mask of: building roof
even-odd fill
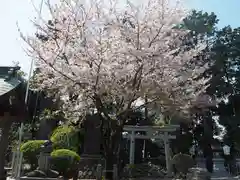
[[[17,73],[18,70],[20,70],[20,67],[6,67],[0,66],[0,96],[1,96],[11,91],[17,87],[17,86],[21,84],[21,82],[22,82]]]

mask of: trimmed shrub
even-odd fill
[[[71,126],[67,126],[63,125],[65,126],[61,126],[55,129],[50,139],[53,143],[53,147],[55,150],[58,149],[68,149],[77,152],[81,143],[80,142],[81,140],[79,134],[79,129],[77,129]]]
[[[179,153],[180,154],[177,154],[173,157],[172,162],[172,163],[175,167],[177,172],[178,173],[186,175],[188,173],[189,169],[193,167],[194,165],[194,161],[191,156],[187,154],[183,154]]]
[[[52,168],[60,173],[60,175],[66,176],[69,172],[73,172],[77,167],[77,163],[78,164],[80,160],[80,156],[75,152],[67,149],[60,149],[53,151],[51,154],[51,160]]]
[[[37,157],[40,153],[40,149],[42,145],[43,145],[45,141],[43,140],[31,140],[29,141],[28,141],[22,144],[20,149],[23,154],[23,157],[25,162],[30,164],[31,166],[31,168],[33,168],[37,167],[38,163],[38,157]]]

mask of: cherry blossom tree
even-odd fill
[[[22,36],[29,46],[28,53],[36,61],[36,65],[39,71],[34,78],[39,89],[46,89],[57,97],[61,98],[64,102],[63,108],[69,115],[77,117],[85,112],[96,111],[101,116],[103,133],[109,135],[104,143],[106,157],[113,157],[118,151],[121,134],[124,125],[128,119],[128,113],[133,109],[142,107],[157,108],[162,112],[169,111],[185,115],[192,103],[199,94],[205,91],[206,79],[195,80],[209,65],[197,62],[194,59],[199,58],[199,54],[205,46],[205,42],[200,42],[193,47],[189,47],[186,42],[189,33],[186,29],[182,29],[177,26],[182,23],[182,19],[188,15],[181,2],[174,0],[146,0],[137,4],[129,1],[125,4],[115,0],[102,1],[92,0],[87,2],[76,0],[62,0],[58,5],[52,5],[49,0],[47,4],[51,15],[51,20],[41,19],[41,22],[33,22],[39,32],[34,36]],[[109,104],[115,108],[110,112],[106,109]],[[135,106],[142,100],[141,106]]]

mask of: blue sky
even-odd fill
[[[239,20],[240,11],[239,6],[240,8],[240,0],[187,0],[189,4],[189,6],[196,9],[201,10],[208,12],[216,12],[214,13],[218,16],[219,22],[219,27],[223,27],[230,24],[231,26],[236,27],[240,26],[240,18]]]
[[[25,53],[22,48],[23,44],[20,39],[19,36],[19,32],[18,34],[16,22],[19,21],[21,28],[23,32],[31,32],[32,27],[30,22],[30,18],[32,14],[34,14],[33,8],[30,0],[22,0],[24,1],[16,0],[4,0],[1,2],[0,9],[0,21],[2,25],[1,24],[0,33],[0,50],[1,54],[0,65],[12,65],[13,60],[14,61],[19,61],[24,71],[27,71],[30,65],[30,58],[26,57]]]
[[[0,33],[0,50],[1,54],[0,65],[12,65],[12,61],[19,61],[22,68],[25,72],[29,72],[30,62],[30,58],[26,56],[25,52],[23,50],[24,44],[19,37],[19,34],[17,30],[16,22],[18,21],[20,27],[22,32],[27,33],[34,33],[34,29],[31,24],[30,20],[36,16],[35,12],[32,5],[31,0],[2,0],[0,8],[0,20],[1,24]],[[238,20],[239,14],[240,0],[187,0],[189,7],[209,12],[215,12],[220,20],[219,27],[222,27],[229,24],[235,27],[240,26],[240,20]],[[41,0],[34,0],[34,4],[39,4]]]

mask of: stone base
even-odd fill
[[[85,154],[81,154],[81,157],[85,157],[94,158],[102,158],[102,155],[98,154],[89,154],[83,153]]]
[[[79,168],[83,168],[87,166],[89,167],[96,166],[99,164],[102,164],[100,165],[105,166],[105,163],[101,155],[94,155],[82,154],[80,159]]]
[[[187,176],[187,180],[210,180],[211,178],[211,177],[210,173],[205,170],[206,169],[200,168],[192,168],[188,171],[190,171],[188,175]]]
[[[36,177],[29,177],[23,176],[25,177],[20,177],[20,180],[57,180],[60,178],[48,178],[44,177],[46,178]]]
[[[89,178],[93,178],[97,175],[96,174],[97,165],[100,164],[102,165],[102,169],[104,169],[105,165],[105,161],[103,159],[101,155],[96,155],[82,154],[80,160],[78,168],[78,175],[80,179]]]

